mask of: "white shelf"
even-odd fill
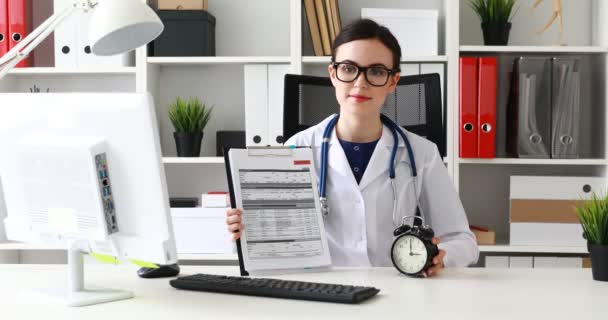
[[[64,248],[55,247],[40,245],[35,245],[23,243],[7,242],[5,243],[0,243],[0,251],[7,250],[61,250],[67,250]]]
[[[587,247],[581,246],[522,246],[500,245],[480,245],[479,250],[486,253],[490,252],[497,253],[551,253],[574,254],[584,254],[588,253]]]
[[[194,260],[201,261],[199,260],[216,261],[238,261],[238,257],[236,253],[230,254],[178,254],[178,260]],[[0,251],[19,251],[23,250],[26,251],[30,250],[57,251],[65,251],[67,248],[52,247],[41,245],[34,245],[30,244],[9,242],[10,243],[0,243]]]
[[[168,164],[224,164],[224,157],[163,157],[163,163]]]
[[[228,64],[239,64],[262,63],[275,64],[290,63],[292,59],[288,56],[255,56],[217,57],[213,57],[150,57],[147,59],[148,63],[167,66],[172,65],[205,65]]]
[[[568,165],[591,166],[596,165],[600,166],[607,165],[608,161],[604,159],[533,159],[511,158],[478,159],[476,158],[461,158],[457,160],[461,164],[491,164],[522,165]]]
[[[401,63],[422,62],[447,62],[448,59],[447,56],[406,56],[401,58]],[[305,56],[301,58],[303,63],[312,64],[329,64],[331,57],[329,56]]]
[[[550,53],[560,52],[567,53],[604,53],[608,52],[608,47],[590,46],[460,46],[460,53],[473,52],[527,52]]]
[[[479,251],[486,253],[550,253],[573,254],[585,254],[589,252],[585,246],[522,246],[500,245],[479,245]],[[238,260],[237,253],[231,254],[178,254],[178,260],[191,260],[230,261],[234,261]],[[60,251],[67,250],[64,248],[52,247],[40,245],[35,245],[20,243],[0,243],[0,251],[21,250],[56,250]]]
[[[136,67],[125,67],[103,68],[105,69],[95,68],[69,69],[49,67],[33,67],[29,68],[16,68],[10,71],[9,74],[16,75],[119,75],[128,74],[135,75],[136,71]]]

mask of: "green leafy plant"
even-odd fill
[[[510,21],[515,12],[513,11],[515,0],[469,0],[469,5],[475,12],[479,17],[482,23],[497,22],[501,22],[506,23]]]
[[[211,117],[213,107],[208,107],[197,98],[190,98],[186,101],[178,96],[175,101],[169,106],[169,117],[177,133],[178,132],[202,132],[206,126]]]
[[[591,198],[580,202],[576,207],[576,213],[584,231],[584,236],[590,244],[608,245],[608,194],[599,197],[594,193]]]

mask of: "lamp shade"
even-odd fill
[[[95,55],[104,56],[113,55],[127,52],[148,43],[153,40],[162,33],[164,26],[160,19],[152,9],[141,0],[99,0],[92,15],[89,37],[92,51]]]

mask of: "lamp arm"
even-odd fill
[[[85,10],[86,11],[95,7],[97,4],[97,0],[74,0],[72,5],[58,13],[54,14],[46,20],[21,41],[16,46],[3,56],[0,59],[0,80],[14,67],[43,41],[68,17],[77,9]]]

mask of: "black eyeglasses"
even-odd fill
[[[349,83],[355,81],[361,73],[364,73],[366,79],[369,84],[373,86],[380,87],[386,85],[391,75],[400,72],[399,68],[391,69],[381,66],[362,67],[350,62],[332,62],[332,66],[336,71],[336,76],[338,80]]]

